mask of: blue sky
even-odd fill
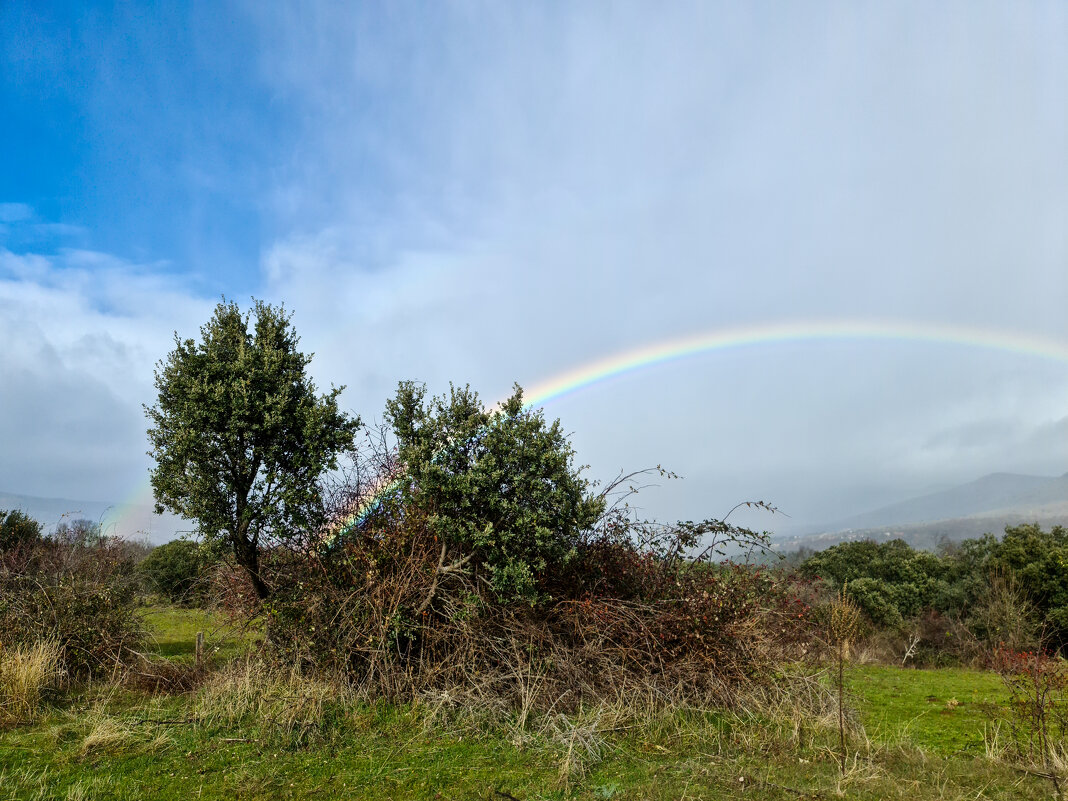
[[[245,303],[254,295],[290,307],[320,384],[346,384],[345,402],[366,418],[376,419],[398,379],[421,379],[435,392],[468,381],[488,399],[616,352],[702,331],[792,320],[881,319],[992,328],[1066,342],[1068,281],[1068,9],[1061,3],[736,4],[262,3],[121,4],[9,2],[0,7],[0,316],[4,457],[0,462],[0,491],[121,501],[142,491],[147,467],[141,404],[152,401],[152,365],[166,353],[174,331],[192,336],[222,294]],[[770,499],[802,520],[834,519],[877,502],[1005,469],[1058,475],[1068,468],[1068,380],[1064,364],[958,347],[850,342],[821,346],[789,343],[651,369],[552,403],[595,476],[662,462],[688,478],[650,495],[650,512],[690,519],[720,513],[748,497]]]
[[[240,22],[240,14],[193,13],[176,7],[147,10],[147,4],[61,4],[51,8],[30,3],[5,5],[2,101],[8,123],[0,133],[0,144],[12,157],[0,178],[0,194],[32,207],[42,219],[79,228],[67,238],[38,238],[23,245],[46,248],[86,246],[159,266],[198,280],[205,291],[247,293],[257,286],[257,246],[265,230],[267,180],[277,148],[284,151],[296,133],[292,114],[247,67],[256,60],[255,38]]]

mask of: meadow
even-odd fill
[[[811,719],[789,696],[740,698],[732,707],[713,711],[673,706],[641,711],[608,702],[563,713],[476,712],[440,698],[405,704],[369,699],[339,684],[268,667],[258,660],[256,631],[236,628],[222,615],[209,611],[156,605],[143,611],[154,657],[184,668],[193,666],[196,632],[204,631],[209,669],[196,688],[183,692],[151,692],[102,681],[46,701],[36,719],[0,729],[0,799],[263,799],[286,798],[510,799],[718,799],[727,798],[986,799],[1050,798],[1050,784],[1002,759],[990,710],[1007,701],[1000,677],[988,671],[852,665],[845,675],[852,713],[849,763],[843,773],[838,764],[833,720]],[[817,670],[809,679],[828,682]]]

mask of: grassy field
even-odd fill
[[[102,686],[56,701],[37,721],[0,731],[0,799],[271,799],[275,798],[486,799],[776,799],[817,798],[894,799],[1049,799],[1050,786],[1008,765],[984,757],[982,705],[1003,699],[998,678],[982,672],[959,670],[920,671],[867,666],[851,668],[848,683],[867,736],[855,736],[849,767],[843,777],[835,761],[833,730],[815,723],[744,707],[735,712],[695,712],[636,717],[623,708],[601,707],[570,716],[553,715],[527,720],[459,717],[443,704],[400,706],[351,699],[311,680],[266,675],[249,667],[222,672],[226,679],[187,696],[150,696]],[[158,608],[147,613],[159,653],[177,660],[190,659],[196,631],[212,632],[207,641],[218,662],[248,649],[254,635],[229,631],[221,619],[204,612]]]
[[[225,616],[209,610],[184,608],[172,606],[152,606],[143,610],[142,615],[149,631],[151,648],[154,653],[170,658],[183,659],[193,659],[195,652],[195,640],[197,632],[203,632],[205,636],[205,652],[220,661],[238,656],[255,646],[258,641],[259,631],[249,629],[231,621]]]
[[[906,670],[894,667],[865,666],[852,668],[849,683],[868,736],[880,744],[908,743],[932,752],[944,754],[984,755],[984,733],[991,720],[983,706],[1005,702],[1005,692],[999,677],[992,672],[952,668],[932,670]]]

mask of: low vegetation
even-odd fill
[[[943,545],[939,553],[916,551],[901,540],[879,543],[867,541],[844,543],[807,557],[797,567],[799,575],[821,582],[834,591],[845,591],[863,611],[872,635],[869,646],[882,650],[881,659],[890,660],[896,652],[902,660],[913,664],[964,663],[991,665],[996,651],[1060,651],[1068,638],[1068,530],[1058,525],[1047,531],[1033,524],[1008,527],[1001,538],[991,536]]]

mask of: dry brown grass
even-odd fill
[[[63,676],[60,647],[54,641],[39,641],[30,646],[7,648],[0,647],[0,720],[18,721],[32,718],[36,713],[45,693],[59,683]]]
[[[251,657],[235,661],[208,679],[198,692],[192,706],[192,720],[201,725],[235,728],[243,726],[251,726],[275,736],[302,739],[323,728],[330,712],[352,707],[356,697],[344,681],[305,676],[296,670],[281,670]]]

